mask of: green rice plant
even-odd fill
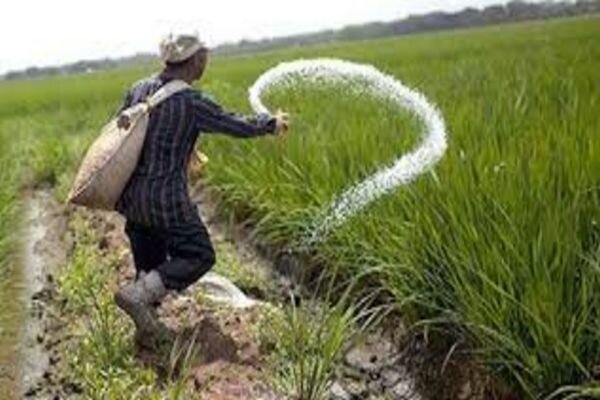
[[[600,387],[597,383],[585,387],[581,386],[576,386],[572,387],[570,386],[559,389],[545,400],[552,400],[558,398],[566,400],[587,399],[600,397]]]
[[[122,93],[126,89],[141,75],[149,74],[153,66],[144,66],[126,71],[121,70],[102,73],[58,77],[41,80],[23,81],[6,81],[0,82],[0,90],[2,94],[0,101],[0,120],[11,118],[27,118],[40,113],[46,114],[69,113],[72,118],[77,118],[76,110],[95,108],[106,108],[107,103],[116,107]]]
[[[2,282],[2,275],[7,272],[9,263],[8,256],[11,252],[14,252],[15,234],[20,231],[19,214],[21,212],[20,205],[19,191],[21,175],[21,164],[14,160],[14,147],[9,141],[8,131],[7,133],[0,124],[0,233],[0,285]]]
[[[470,342],[475,355],[488,364],[490,372],[524,398],[546,397],[562,385],[589,383],[598,360],[598,273],[593,266],[600,239],[600,179],[598,92],[598,49],[594,45],[600,34],[595,18],[418,36],[373,44],[331,47],[327,54],[373,63],[423,91],[442,108],[450,130],[450,149],[434,173],[377,202],[311,250],[316,264],[353,276],[367,268],[380,272],[375,284],[392,293],[408,317]],[[400,114],[396,117],[401,130],[385,128],[391,117],[353,118],[358,109],[371,110],[369,100],[357,99],[351,108],[338,99],[301,89],[271,94],[269,103],[290,108],[295,118],[292,135],[281,142],[240,143],[223,140],[207,141],[209,185],[223,197],[223,207],[241,220],[254,222],[257,236],[282,247],[292,245],[306,233],[312,216],[343,188],[368,176],[375,166],[407,148],[394,135],[414,131],[414,124]],[[243,96],[234,88],[232,100]],[[240,78],[250,74],[240,67]],[[259,70],[258,62],[248,69]]]
[[[126,367],[131,347],[125,333],[130,330],[119,319],[118,312],[113,303],[111,294],[105,292],[101,293],[97,293],[88,286],[88,297],[93,307],[94,314],[90,322],[90,331],[92,334],[89,341],[84,341],[84,347],[88,346],[87,350],[93,353],[84,358],[94,359],[103,369],[111,367]],[[118,328],[124,331],[118,333]]]
[[[84,313],[91,308],[100,309],[96,303],[96,298],[108,281],[110,272],[113,267],[110,260],[102,256],[97,249],[97,239],[86,220],[77,218],[71,223],[75,230],[77,243],[70,257],[69,262],[59,279],[58,291],[60,296],[67,300],[65,304],[66,311],[74,313]]]
[[[83,398],[124,400],[135,399],[173,399],[188,398],[185,389],[192,361],[196,355],[195,338],[190,342],[185,342],[187,347],[178,341],[171,350],[171,379],[164,383],[159,378],[158,365],[155,369],[144,365],[135,357],[134,331],[126,316],[119,311],[114,303],[112,289],[116,276],[116,270],[111,257],[101,253],[97,246],[98,233],[85,215],[79,215],[71,221],[70,227],[76,244],[69,262],[62,271],[58,281],[58,290],[61,300],[63,315],[69,323],[68,328],[74,335],[75,339],[73,343],[74,351],[67,356],[71,375],[82,391]],[[177,364],[179,375],[175,376],[175,364]]]
[[[16,181],[17,175],[14,171],[7,167],[6,163],[0,161],[0,174],[3,184],[0,190],[0,281],[3,274],[8,273],[8,256],[13,248],[15,238],[11,233],[18,230],[18,221],[17,217],[19,209],[19,204],[17,194],[18,187]]]
[[[272,343],[275,349],[272,356],[271,377],[275,387],[283,394],[297,400],[318,400],[328,398],[328,390],[344,351],[355,342],[357,338],[379,322],[385,314],[385,306],[372,306],[373,296],[366,296],[357,302],[353,297],[353,284],[349,284],[341,296],[335,290],[334,280],[323,281],[325,298],[319,299],[314,298],[300,307],[292,297],[289,307],[283,310],[271,310],[263,321],[262,335],[266,343]],[[335,303],[328,300],[336,298]]]
[[[31,159],[31,169],[33,176],[33,181],[35,185],[41,185],[45,184],[53,186],[57,184],[60,176],[70,164],[69,154],[66,141],[54,136],[42,136],[35,147],[35,151]]]
[[[185,399],[189,398],[186,390],[188,381],[190,377],[194,363],[199,358],[201,349],[197,342],[198,336],[198,329],[194,329],[191,338],[186,338],[182,335],[178,336],[174,342],[169,357],[169,375],[168,380],[172,383],[168,392],[168,400],[174,400]]]
[[[86,108],[67,110],[63,110],[56,112],[39,112],[27,118],[14,118],[7,128],[22,131],[24,136],[20,142],[15,154],[22,153],[23,162],[28,173],[26,185],[33,187],[54,187],[56,196],[62,201],[64,198],[85,150],[91,143],[108,117],[105,106],[94,108],[90,106]]]
[[[22,306],[15,298],[20,282],[21,277],[19,269],[19,256],[18,247],[21,242],[20,234],[24,231],[20,220],[21,206],[19,195],[19,184],[21,171],[18,164],[11,162],[10,146],[4,139],[4,133],[0,128],[0,334],[3,338],[3,343],[0,347],[0,352],[3,356],[1,362],[7,365],[14,362],[16,353],[12,350],[17,342],[13,339],[18,337],[22,320],[20,313]]]

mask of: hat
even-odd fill
[[[160,44],[160,57],[164,63],[178,63],[184,61],[192,56],[201,49],[206,49],[206,45],[201,41],[197,35],[187,34],[180,34],[176,35],[170,34],[162,40]]]

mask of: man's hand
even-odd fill
[[[284,135],[289,129],[289,114],[280,110],[279,110],[275,113],[274,117],[276,118],[276,124],[275,135],[280,136]]]

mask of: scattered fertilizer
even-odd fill
[[[330,231],[343,223],[378,198],[391,192],[399,186],[408,184],[424,173],[432,169],[443,156],[447,148],[447,136],[445,123],[441,113],[424,95],[406,86],[395,78],[380,71],[371,65],[359,64],[342,60],[322,58],[322,59],[300,60],[282,63],[262,74],[249,90],[250,103],[255,112],[270,112],[260,97],[271,87],[291,87],[300,80],[316,83],[326,82],[346,85],[354,94],[367,94],[381,100],[389,100],[419,117],[424,126],[421,140],[418,146],[410,152],[401,156],[390,165],[383,167],[371,176],[349,188],[335,198],[314,218],[313,225],[305,244],[311,244],[321,241]]]

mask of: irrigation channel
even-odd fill
[[[10,311],[3,316],[0,349],[0,392],[2,399],[21,398],[42,379],[50,367],[50,354],[44,346],[44,338],[52,329],[52,321],[49,314],[50,310],[46,308],[50,289],[53,285],[53,278],[58,267],[66,261],[66,247],[63,240],[66,229],[66,219],[62,209],[49,192],[40,191],[28,194],[24,206],[23,234],[20,241],[21,251],[14,261],[16,265],[9,277],[8,290],[1,296]]]

